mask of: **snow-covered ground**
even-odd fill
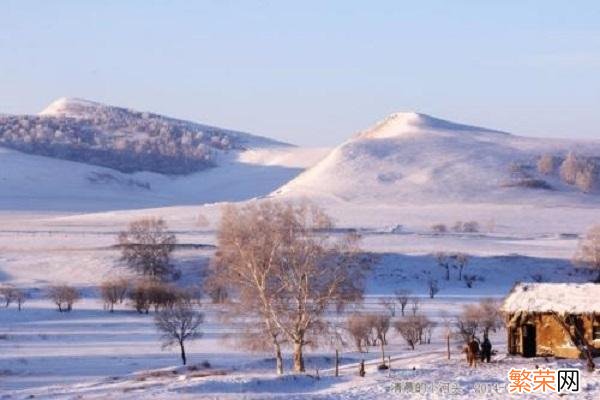
[[[223,201],[240,201],[266,195],[299,174],[303,169],[313,164],[326,153],[327,149],[287,148],[262,148],[221,155],[218,166],[189,175],[171,176],[149,172],[126,174],[112,169],[80,163],[27,154],[0,147],[0,210],[15,211],[86,211],[115,210],[182,205],[190,205]]]
[[[379,359],[378,348],[371,348],[367,354],[356,353],[350,344],[342,355],[342,377],[332,377],[331,349],[318,349],[308,353],[307,366],[309,376],[274,376],[271,353],[249,353],[235,345],[235,326],[225,325],[217,318],[218,309],[207,303],[204,308],[208,321],[203,325],[204,337],[190,343],[190,363],[199,367],[196,371],[177,369],[178,355],[174,349],[162,350],[151,316],[140,315],[123,305],[113,314],[103,311],[96,286],[105,277],[124,272],[118,261],[118,252],[111,248],[117,233],[131,220],[144,215],[161,215],[177,234],[180,243],[211,245],[215,243],[214,233],[218,217],[219,205],[207,205],[84,214],[59,214],[3,213],[0,234],[0,280],[32,290],[33,297],[19,314],[14,308],[0,310],[0,393],[9,398],[74,398],[193,398],[200,396],[219,398],[384,398],[411,397],[396,392],[398,382],[458,382],[467,397],[484,384],[506,383],[505,375],[511,367],[541,365],[554,367],[558,361],[539,359],[527,360],[505,356],[505,334],[501,330],[492,338],[499,354],[493,363],[470,371],[458,350],[459,340],[454,340],[452,360],[446,361],[442,327],[434,331],[434,342],[411,351],[400,337],[392,333],[388,351],[392,358],[392,374],[377,372],[375,366]],[[377,299],[391,295],[395,289],[405,287],[421,297],[421,312],[437,320],[442,313],[457,314],[464,305],[486,297],[501,298],[507,294],[515,281],[526,281],[540,275],[544,281],[584,281],[590,278],[588,272],[574,269],[569,260],[577,245],[578,237],[598,212],[596,208],[551,208],[511,205],[480,205],[461,212],[460,205],[386,208],[380,209],[380,218],[374,209],[359,215],[349,204],[346,209],[331,209],[341,227],[355,227],[363,234],[363,248],[378,255],[378,262],[370,273],[365,304],[366,309],[383,311]],[[483,277],[470,289],[456,279],[454,270],[448,282],[430,254],[436,250],[467,252],[473,256],[465,271]],[[45,286],[62,282],[77,285],[86,295],[71,314],[59,314],[43,297]],[[189,284],[201,282],[201,272],[213,250],[206,248],[176,250],[176,260],[183,273],[182,282]],[[450,224],[456,219],[474,218],[486,227],[484,216],[496,219],[479,233],[467,234],[452,233],[434,234],[429,227],[438,220]],[[591,400],[600,391],[600,376],[596,373],[583,378]],[[432,300],[426,296],[426,282],[432,276],[440,281],[440,293]],[[368,361],[367,376],[359,379],[356,364],[362,357]],[[422,398],[445,398],[442,394],[430,394]],[[560,361],[572,365],[583,367],[579,361]],[[200,365],[205,361],[211,364],[209,368]],[[318,367],[320,379],[314,378]]]
[[[600,207],[597,194],[585,194],[554,180],[555,192],[501,186],[511,161],[530,163],[543,151],[572,149],[593,152],[600,146],[568,141],[542,142],[445,122],[414,114],[400,115],[354,137],[347,146],[332,151],[289,147],[259,148],[228,154],[216,168],[186,176],[174,177],[149,173],[124,174],[84,164],[46,158],[0,149],[0,283],[9,283],[30,290],[32,297],[20,313],[13,307],[0,310],[0,398],[101,399],[240,398],[332,398],[355,399],[404,398],[506,398],[506,392],[475,393],[481,389],[505,389],[510,368],[584,367],[580,360],[528,359],[506,356],[506,336],[502,328],[491,337],[497,353],[492,363],[468,369],[460,351],[460,339],[453,339],[451,360],[446,359],[443,327],[435,328],[432,343],[418,346],[413,352],[392,329],[386,351],[392,358],[392,372],[377,372],[378,348],[359,354],[350,343],[342,352],[341,377],[333,377],[332,348],[307,349],[307,375],[291,374],[290,350],[286,349],[286,376],[276,377],[271,353],[248,353],[236,343],[237,326],[220,320],[218,307],[207,303],[202,306],[205,313],[204,336],[189,343],[190,369],[180,368],[176,349],[162,349],[151,315],[139,315],[124,304],[113,314],[104,311],[96,289],[103,278],[126,273],[113,246],[117,234],[132,220],[144,216],[162,216],[184,246],[175,251],[175,262],[182,272],[181,285],[201,284],[203,271],[213,253],[220,206],[226,201],[258,201],[251,198],[297,199],[304,196],[318,201],[334,219],[341,232],[352,228],[362,235],[362,249],[373,254],[376,262],[369,274],[364,309],[383,311],[379,301],[401,287],[409,289],[421,299],[421,312],[437,321],[460,312],[463,306],[488,297],[503,299],[517,281],[585,282],[593,276],[587,271],[573,266],[570,261],[585,230],[599,221]],[[438,251],[468,253],[471,259],[464,272],[479,276],[471,289],[457,279],[454,269],[448,282],[432,254]],[[65,282],[79,287],[84,296],[71,313],[60,314],[44,297],[46,286]],[[456,397],[444,393],[408,394],[397,391],[406,382],[434,384],[458,383],[460,392]],[[597,399],[600,395],[600,374],[583,372],[582,393],[572,398]],[[432,225],[444,224],[450,229],[457,221],[476,221],[480,228],[477,233],[433,232]],[[433,300],[428,298],[426,282],[431,278],[438,279],[440,291]],[[367,363],[367,377],[357,377],[357,363],[364,358]],[[98,174],[108,173],[115,179],[89,180]],[[136,184],[149,183],[151,190]]]

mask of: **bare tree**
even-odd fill
[[[435,254],[435,258],[438,265],[439,266],[444,269],[445,273],[445,278],[448,282],[450,279],[450,273],[451,257],[447,254],[443,252],[439,252]]]
[[[600,283],[600,225],[595,225],[590,228],[583,239],[580,242],[574,258],[574,261],[578,264],[583,265],[598,273],[595,282]]]
[[[587,339],[581,318],[577,316],[569,314],[561,314],[554,312],[551,314],[558,323],[563,327],[563,331],[569,335],[571,340],[586,358],[587,362],[586,365],[588,372],[593,372],[595,369],[595,364],[592,350],[594,347]]]
[[[433,299],[435,295],[439,292],[439,288],[438,281],[435,279],[429,279],[427,283],[428,290],[430,298]]]
[[[464,306],[462,311],[456,321],[458,332],[462,337],[466,344],[472,336],[476,336],[479,330],[485,336],[489,335],[489,331],[494,331],[501,326],[502,320],[499,308],[499,303],[493,299],[483,299],[477,304],[472,304]]]
[[[387,310],[391,317],[395,317],[396,315],[396,301],[392,298],[379,298],[379,303],[383,308]]]
[[[127,265],[130,268],[136,272],[152,279],[163,280],[174,273],[174,268],[170,260],[171,253],[175,248],[176,240],[175,235],[168,232],[167,226],[163,219],[157,218],[143,218],[130,223],[127,231],[121,232],[118,238],[119,244],[122,250],[122,259]]]
[[[503,319],[500,310],[500,303],[494,299],[488,298],[486,299],[482,299],[478,305],[479,309],[480,309],[481,321],[480,323],[483,335],[488,336],[490,331],[494,332],[503,325]]]
[[[386,368],[385,357],[385,346],[387,342],[386,336],[390,326],[390,316],[387,314],[375,314],[372,319],[373,323],[373,329],[378,342],[379,342],[381,353],[382,358],[382,362],[379,367],[381,369]]]
[[[253,315],[263,321],[265,334],[273,339],[278,361],[280,357],[279,343],[281,334],[294,346],[294,370],[301,373],[305,370],[303,352],[304,345],[314,344],[324,326],[323,316],[330,308],[340,312],[348,302],[356,302],[361,299],[364,288],[364,264],[358,254],[356,235],[350,235],[338,241],[331,240],[326,233],[332,226],[331,219],[319,208],[308,201],[297,204],[267,201],[237,207],[230,205],[223,209],[218,236],[218,248],[215,265],[212,269],[213,282],[226,288],[228,293],[236,293],[239,299],[237,307],[228,307],[233,312]]]
[[[462,231],[466,233],[475,233],[480,231],[479,223],[475,221],[468,221],[463,224]]]
[[[368,337],[371,329],[371,325],[368,319],[363,315],[354,313],[349,316],[346,321],[346,328],[353,340],[356,348],[358,352],[363,352],[368,344]]]
[[[134,307],[138,313],[144,313],[148,314],[151,307],[150,293],[149,288],[151,284],[148,280],[139,280],[134,283],[128,294],[131,301]]]
[[[161,282],[151,281],[147,287],[148,293],[148,298],[150,303],[154,308],[155,312],[157,312],[161,309],[172,307],[177,302],[181,300],[190,300],[185,293],[174,286]]]
[[[436,325],[435,323],[426,317],[425,316],[421,316],[422,333],[422,337],[423,341],[427,344],[430,344],[432,339],[433,331]]]
[[[15,300],[17,304],[18,310],[19,311],[23,310],[22,309],[23,304],[27,301],[28,297],[28,293],[25,290],[21,289],[17,289],[15,296]]]
[[[129,284],[127,280],[123,278],[119,279],[114,279],[105,281],[102,283],[100,288],[101,296],[105,304],[105,308],[112,312],[114,311],[114,305],[118,303],[123,303],[129,287]]]
[[[446,233],[448,230],[447,226],[444,224],[439,223],[431,226],[431,230],[436,233]]]
[[[415,349],[415,345],[418,343],[420,334],[420,322],[418,316],[412,315],[395,322],[394,326],[397,332],[400,334],[413,350]]]
[[[410,308],[413,316],[416,316],[417,313],[420,308],[420,299],[417,297],[414,296],[410,298]]]
[[[404,289],[397,289],[395,292],[396,299],[399,303],[401,307],[401,315],[404,316],[404,314],[405,308],[409,300],[410,294],[410,290]]]
[[[16,300],[17,290],[14,286],[10,285],[2,285],[4,286],[0,286],[0,299],[6,308],[8,308],[12,302]]]
[[[469,257],[467,254],[461,253],[457,253],[453,256],[455,263],[455,265],[458,270],[459,274],[458,276],[458,280],[462,280],[462,276],[464,268],[468,265],[469,261]]]
[[[155,323],[158,331],[162,333],[163,348],[178,344],[180,348],[180,352],[183,365],[186,365],[187,359],[185,349],[185,342],[188,340],[201,337],[202,333],[200,332],[199,328],[203,321],[203,314],[195,311],[189,301],[177,301],[174,305],[163,309],[155,315]]]
[[[76,288],[66,285],[57,285],[49,288],[48,291],[48,297],[57,305],[59,312],[70,312],[74,303],[80,298],[80,293]]]

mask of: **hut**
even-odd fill
[[[525,357],[544,356],[552,356],[564,358],[578,358],[600,353],[600,284],[588,283],[519,283],[513,287],[501,307],[501,311],[505,317],[508,337],[507,347],[510,354],[519,354]]]

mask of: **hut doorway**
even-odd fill
[[[522,326],[522,353],[524,357],[536,357],[536,330],[535,325],[527,324]]]

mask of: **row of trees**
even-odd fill
[[[446,225],[441,223],[435,224],[431,226],[431,230],[436,233],[445,233],[451,230],[458,233],[476,233],[480,231],[480,224],[476,221],[465,221],[467,222],[460,221],[456,221],[450,228]]]
[[[230,149],[239,147],[233,136],[222,130],[164,118],[154,114],[138,113],[114,107],[97,107],[83,111],[82,118],[71,118],[59,116],[0,116],[0,145],[26,152],[105,166],[125,172],[145,170],[171,174],[184,174],[196,171],[212,165],[213,159],[213,149]],[[137,133],[123,136],[122,132]]]
[[[585,192],[590,192],[596,190],[600,181],[600,161],[596,158],[582,156],[570,151],[565,158],[549,154],[545,154],[540,157],[537,163],[537,168],[539,172],[545,175],[553,175],[558,174],[562,181],[568,184],[576,187]]]
[[[19,311],[21,311],[23,305],[28,298],[28,293],[23,289],[17,288],[12,285],[2,285],[0,288],[0,304],[3,304],[5,308],[8,308],[12,303],[16,304]]]

